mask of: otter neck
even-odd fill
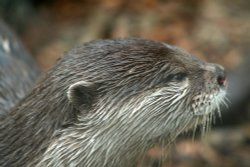
[[[127,99],[119,99],[124,102],[122,104],[104,97],[101,104],[97,103],[90,112],[83,116],[79,117],[75,124],[61,131],[58,135],[54,136],[49,147],[44,154],[40,162],[37,166],[81,166],[84,164],[85,167],[118,167],[116,166],[125,167],[129,166],[131,167],[136,166],[139,160],[141,159],[145,152],[158,142],[158,139],[162,137],[168,141],[164,141],[167,144],[174,140],[177,135],[183,131],[183,127],[187,127],[190,122],[192,117],[182,113],[179,109],[181,105],[175,105],[174,112],[170,111],[171,104],[162,102],[156,98],[159,98],[157,89],[154,94],[156,96],[149,97],[144,94],[139,94],[137,98],[123,97]],[[153,105],[148,106],[144,104],[152,103],[153,102],[157,103],[166,109],[160,111]],[[177,118],[182,124],[176,123]],[[177,101],[177,102],[182,103],[182,101]],[[164,136],[161,135],[165,132]]]
[[[101,167],[99,166],[107,167],[134,167],[138,165],[139,161],[152,146],[157,143],[158,138],[151,139],[153,140],[148,140],[147,132],[141,132],[140,128],[136,128],[132,126],[127,126],[131,125],[127,119],[128,124],[125,123],[125,121],[116,119],[112,122],[106,121],[100,121],[100,119],[92,119],[91,117],[90,121],[82,122],[64,130],[59,136],[55,136],[51,144],[48,148],[43,157],[41,161],[37,166],[60,166],[64,165],[69,166],[71,165],[76,166],[81,166],[84,164],[85,167]],[[167,145],[175,138],[177,134],[168,132],[164,138],[170,141],[165,141]],[[119,123],[114,121],[121,121]],[[150,128],[149,126],[150,131],[152,132]],[[170,136],[174,134],[174,136]]]
[[[32,93],[25,98],[13,111],[11,111],[9,115],[2,120],[0,130],[0,138],[2,143],[4,143],[4,147],[0,147],[0,152],[2,152],[1,150],[12,152],[11,156],[5,159],[0,157],[0,166],[26,166],[32,162],[36,158],[41,156],[48,145],[50,140],[56,129],[59,129],[65,122],[69,122],[71,115],[68,114],[73,112],[73,110],[67,102],[63,95],[59,95],[59,97],[63,97],[59,104],[56,96],[55,98],[54,92],[57,89],[50,91],[47,89],[41,89],[42,86],[46,87],[47,85],[41,85],[41,86],[34,89]],[[66,105],[64,107],[58,106],[62,104]],[[62,110],[57,109],[62,107]],[[48,97],[52,97],[49,100]]]
[[[89,124],[85,126],[89,128],[82,129],[83,125],[77,125],[68,129],[61,133],[60,137],[55,139],[52,143],[49,148],[44,154],[43,160],[36,166],[60,166],[64,164],[67,166],[74,164],[76,166],[81,166],[84,164],[85,167],[118,167],[116,166],[125,167],[135,167],[145,152],[151,147],[150,144],[145,142],[142,138],[138,138],[137,132],[131,133],[127,133],[126,127],[122,128],[114,124],[112,128],[106,126],[101,124]],[[61,149],[54,149],[59,147]]]
[[[98,152],[98,156],[103,158],[98,159],[91,159],[89,167],[90,166],[100,166],[109,167],[118,167],[116,166],[125,167],[133,167],[137,166],[138,160],[140,160],[143,155],[150,147],[149,143],[147,143],[137,136],[136,132],[132,133],[130,133],[126,132],[126,128],[122,129],[118,127],[117,127],[113,129],[104,129],[100,130],[103,132],[96,132],[92,131],[92,136],[90,136],[87,143],[85,143],[91,145],[86,149],[89,150],[93,150],[88,153],[87,156],[91,157],[92,156],[96,156],[97,152]],[[90,134],[88,132],[88,130],[86,134]],[[105,156],[102,157],[104,154]],[[98,135],[96,134],[99,133]]]

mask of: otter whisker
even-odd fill
[[[199,118],[196,118],[195,121],[194,127],[192,135],[192,141],[194,141],[197,129],[198,128]]]
[[[218,116],[221,121],[222,117],[220,107],[217,100],[216,102],[215,100],[215,103],[217,111]]]
[[[202,129],[201,134],[202,138],[205,138],[206,130],[206,121],[207,117],[204,115],[202,118],[202,124],[201,125]]]
[[[228,110],[229,106],[227,103],[229,101],[226,97],[221,99],[221,104],[222,102],[224,106],[225,106]]]

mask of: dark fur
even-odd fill
[[[46,74],[42,77],[37,85],[29,95],[5,117],[0,119],[0,166],[4,167],[25,166],[63,166],[68,166],[72,163],[69,159],[75,156],[77,157],[75,166],[119,166],[134,166],[139,157],[134,157],[140,155],[153,145],[159,137],[163,135],[169,139],[168,142],[175,138],[186,127],[192,122],[193,117],[193,113],[178,112],[174,115],[171,113],[167,114],[167,102],[164,110],[164,103],[160,107],[163,112],[157,117],[152,117],[146,114],[139,116],[137,121],[133,121],[129,119],[126,121],[113,115],[118,114],[120,109],[133,98],[136,100],[164,86],[168,87],[168,83],[182,78],[175,77],[176,73],[180,74],[185,73],[190,80],[189,98],[185,99],[185,108],[189,107],[192,102],[192,98],[200,92],[198,91],[204,91],[204,75],[207,71],[198,66],[206,64],[183,51],[173,47],[167,47],[162,43],[154,41],[139,39],[118,39],[116,40],[101,40],[87,43],[74,49],[69,52]],[[104,149],[99,150],[100,154],[95,151],[96,156],[91,156],[87,159],[80,159],[87,156],[91,150],[83,150],[79,152],[87,143],[79,143],[76,150],[72,151],[74,143],[81,142],[81,137],[86,135],[86,131],[95,133],[101,131],[102,127],[108,129],[103,131],[102,135],[111,133],[110,137],[121,137],[120,143],[115,144],[116,138],[109,140],[114,142],[112,145],[117,152],[111,152],[107,155]],[[56,162],[51,163],[53,157],[45,158],[48,154],[53,153],[53,146],[61,145],[63,155],[58,158]],[[210,77],[214,85],[217,85],[217,73],[209,73],[207,77]],[[121,143],[125,142],[120,135],[123,135],[128,142],[138,144],[127,148]],[[80,81],[85,81],[89,83],[73,87],[72,91],[68,92],[70,86]],[[165,122],[173,120],[175,124],[169,133],[165,126],[170,126]],[[108,139],[104,137],[103,141],[107,141],[97,147],[104,147],[108,144]],[[125,151],[130,148],[129,154],[120,155],[119,151]],[[144,121],[139,124],[147,123],[144,126],[135,126],[139,121]],[[113,113],[109,113],[108,106],[112,112],[117,107],[117,113]],[[112,129],[113,122],[120,129]],[[105,107],[102,114],[98,109]],[[102,158],[104,154],[111,157]],[[128,130],[134,126],[134,131]],[[145,130],[153,128],[148,132]],[[175,134],[171,134],[173,129]],[[64,154],[64,152],[68,153],[71,155]],[[104,119],[105,115],[109,117]],[[105,162],[107,159],[109,163]]]

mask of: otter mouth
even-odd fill
[[[212,113],[216,110],[217,110],[219,115],[221,114],[220,111],[221,104],[223,104],[226,106],[227,106],[226,99],[227,101],[226,95],[226,91],[224,88],[220,88],[218,91],[214,91],[210,93],[206,93],[198,95],[193,98],[193,102],[191,106],[193,113],[196,116],[201,116],[208,115]]]
[[[193,102],[191,106],[192,114],[194,116],[194,120],[189,130],[193,130],[194,134],[198,126],[201,126],[201,135],[204,136],[210,131],[211,127],[211,125],[215,123],[215,119],[217,115],[218,115],[221,120],[221,106],[228,106],[227,103],[228,100],[226,96],[226,91],[225,87],[221,88],[220,88],[216,91],[214,91],[208,94],[208,93],[201,94],[197,96],[194,97]]]

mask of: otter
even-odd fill
[[[39,167],[43,166],[50,167],[75,166],[94,167],[135,167],[145,153],[157,143],[171,144],[177,136],[188,129],[192,129],[199,125],[208,127],[216,112],[225,101],[226,89],[226,79],[223,66],[207,63],[176,47],[157,41],[134,38],[124,38],[126,39],[99,40],[83,44],[67,52],[40,80],[32,91],[6,116],[0,119],[0,166],[5,167],[19,166],[28,167]]]
[[[34,85],[35,81],[39,74],[39,71],[34,61],[19,41],[18,39],[6,24],[0,19],[0,82],[0,117],[7,112],[8,112],[29,92]]]

